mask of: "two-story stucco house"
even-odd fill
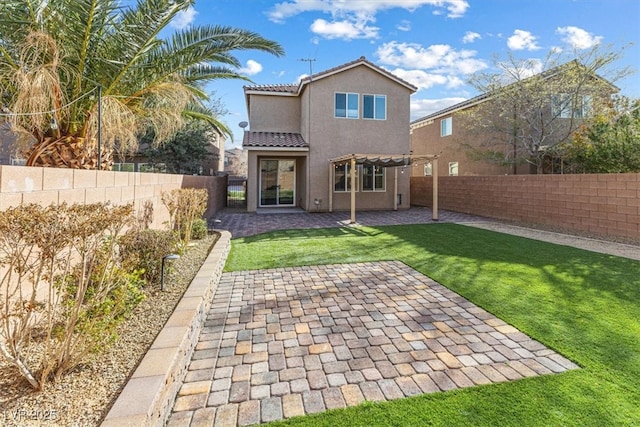
[[[293,207],[311,211],[349,210],[353,199],[358,209],[389,209],[409,207],[409,173],[404,173],[398,157],[410,154],[410,95],[417,90],[414,86],[362,57],[356,60],[302,79],[299,84],[246,86],[244,90],[249,120],[249,130],[245,130],[242,147],[248,151],[247,210],[253,211],[278,207]]]
[[[439,175],[460,176],[549,173],[563,173],[563,162],[559,144],[568,140],[576,129],[601,106],[607,104],[618,88],[576,61],[562,65],[464,101],[411,122],[411,148],[413,154],[434,153],[438,155],[440,164]],[[431,165],[427,164],[422,168],[411,168],[412,176],[432,175]]]

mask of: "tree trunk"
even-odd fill
[[[83,169],[98,169],[97,164],[97,151],[88,149],[85,138],[67,135],[57,139],[49,137],[35,144],[30,150],[25,153],[27,158],[26,165],[32,166],[64,168]],[[111,170],[113,165],[112,155],[111,151],[106,152],[102,149],[101,164],[101,170]]]

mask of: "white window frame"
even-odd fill
[[[123,162],[119,162],[121,163],[114,163],[112,167],[113,172],[114,171],[123,171],[123,166],[128,166],[126,170],[124,171],[129,172],[134,172],[136,171],[136,167],[135,163]]]
[[[433,167],[431,163],[429,162],[424,165],[424,176],[432,176],[433,174]]]
[[[360,105],[359,94],[351,92],[334,92],[334,118],[355,119],[359,119],[359,113]],[[344,115],[338,115],[337,100],[338,95],[345,95],[345,106]],[[356,101],[357,105],[356,104],[355,110],[349,108],[349,104],[350,98]]]
[[[25,158],[17,157],[10,156],[10,165],[15,166],[25,166],[26,164],[26,160]]]
[[[344,163],[346,164],[335,165],[334,170],[333,191],[336,193],[346,193],[351,192],[351,163]],[[345,189],[336,189],[337,180],[336,177],[336,172],[342,169],[344,173],[345,179]],[[359,169],[356,165],[355,188],[356,192],[360,191],[359,190]]]
[[[363,165],[361,168],[363,177],[362,182],[362,192],[386,192],[386,168],[384,167],[372,165]],[[371,188],[365,188],[365,178],[369,170],[371,171]],[[380,188],[376,187],[376,177],[382,177],[382,187]]]
[[[570,94],[562,93],[552,96],[552,114],[560,118],[586,118],[591,116],[593,97],[590,95],[585,95],[577,96],[576,102],[574,102]]]
[[[455,162],[449,162],[449,176],[458,176],[459,172],[459,164],[456,160]]]
[[[386,95],[376,94],[363,94],[362,109],[363,107],[362,117],[366,120],[386,120],[387,116],[387,102]],[[365,117],[365,98],[371,98],[373,103],[372,111],[373,115],[372,117]],[[378,107],[378,100],[382,100],[384,103],[381,114]]]
[[[452,117],[448,117],[443,119],[440,121],[440,136],[443,137],[449,136],[453,134],[452,125]]]

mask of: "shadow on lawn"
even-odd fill
[[[417,270],[455,291],[585,367],[594,362],[603,364],[631,380],[640,378],[640,343],[637,339],[640,323],[640,262],[632,260],[495,232],[452,224],[441,224],[411,227],[393,226],[378,228],[414,247],[414,251],[404,251],[402,260]]]

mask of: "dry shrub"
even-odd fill
[[[144,280],[149,284],[159,284],[161,277],[162,258],[176,250],[177,243],[175,234],[169,230],[139,229],[132,229],[123,236],[120,240],[120,253],[123,264],[129,266],[130,269],[139,269]]]
[[[207,207],[208,193],[206,189],[176,189],[169,192],[162,192],[162,202],[168,208],[170,216],[170,229],[179,233],[182,249],[186,248],[191,239],[194,221],[202,217]]]
[[[116,326],[142,298],[140,272],[127,272],[118,263],[118,236],[133,219],[133,206],[110,206],[104,203],[85,205],[65,205],[44,207],[33,204],[23,205],[0,212],[0,353],[13,364],[35,389],[43,389],[49,380],[56,378],[83,362],[90,353],[108,344],[114,337]]]

